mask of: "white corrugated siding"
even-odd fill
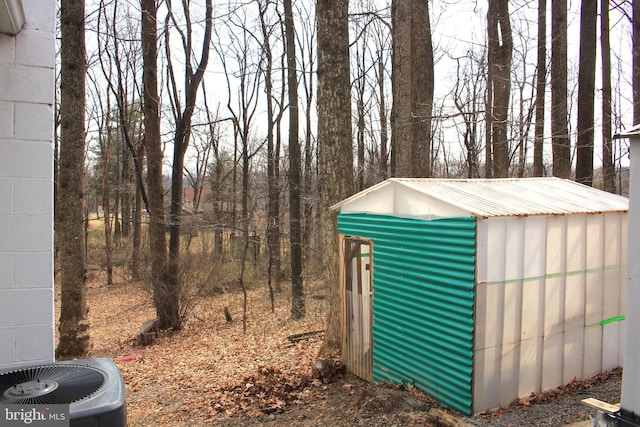
[[[616,321],[624,314],[625,298],[624,290],[627,247],[627,213],[612,213],[597,215],[566,215],[492,218],[478,222],[478,244],[474,360],[474,413],[509,403],[515,398],[567,384],[574,378],[585,379],[623,365],[624,322]]]

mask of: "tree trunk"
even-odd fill
[[[492,64],[493,60],[487,49],[487,75],[486,84],[485,107],[485,178],[489,179],[493,177],[492,143],[493,123],[493,115],[492,111],[493,99],[493,68]]]
[[[609,22],[609,1],[601,1],[601,43],[602,65],[602,139],[603,142],[602,153],[603,158],[602,163],[603,187],[604,191],[615,193],[615,172],[613,160],[612,125],[612,99],[611,76],[611,60]]]
[[[539,0],[538,4],[537,49],[537,73],[536,94],[535,117],[533,167],[533,176],[544,176],[543,152],[544,142],[545,108],[546,68],[546,10],[547,4],[546,0]]]
[[[380,181],[388,179],[388,165],[389,161],[388,150],[388,137],[387,114],[385,84],[385,70],[382,51],[380,51],[377,58],[378,64],[378,85],[380,129],[380,154],[379,177]]]
[[[413,0],[393,0],[392,5],[392,37],[393,43],[392,88],[393,93],[392,136],[394,154],[392,161],[394,175],[401,177],[427,177],[431,175],[431,122],[434,86],[433,52],[428,5],[427,1]]]
[[[132,199],[131,188],[131,167],[129,162],[131,154],[125,145],[123,143],[122,150],[122,176],[121,180],[123,189],[121,197],[121,209],[122,231],[122,237],[129,239],[131,236],[131,215],[132,211],[131,204]],[[127,109],[128,114],[132,109]],[[131,119],[127,121],[131,124]]]
[[[139,186],[135,185],[135,210],[133,216],[133,226],[132,247],[131,270],[132,277],[135,279],[140,279],[140,266],[142,255],[142,211],[143,205],[142,194]],[[144,144],[140,144],[137,153],[138,161],[142,163],[144,156]]]
[[[258,1],[263,41],[262,51],[263,50],[265,65],[264,74],[267,116],[267,183],[268,215],[266,229],[268,264],[268,282],[272,312],[275,312],[275,302],[274,287],[272,283],[273,279],[278,282],[280,278],[280,247],[279,243],[280,235],[280,218],[279,205],[280,191],[278,181],[279,155],[274,150],[274,131],[273,84],[272,72],[273,68],[273,61],[269,31],[265,19],[267,6]],[[275,287],[280,288],[277,282]]]
[[[110,196],[109,173],[110,155],[112,135],[112,130],[110,126],[109,113],[105,120],[106,127],[103,131],[104,134],[99,136],[101,140],[100,147],[101,148],[102,174],[102,190],[101,194],[103,210],[106,264],[107,274],[107,286],[113,285],[113,273],[112,248],[113,244],[112,239],[112,230],[110,210]]]
[[[85,356],[90,350],[89,324],[87,318],[86,289],[86,257],[84,249],[85,236],[84,221],[84,171],[85,149],[85,76],[86,68],[84,23],[84,0],[61,0],[61,102],[60,106],[61,128],[59,171],[59,184],[56,231],[58,235],[61,296],[61,305],[59,330],[60,334],[56,354],[57,358],[72,358]]]
[[[491,59],[490,63],[492,68],[490,75],[492,79],[493,94],[491,111],[492,117],[492,124],[493,176],[500,178],[505,178],[509,176],[509,150],[507,132],[507,126],[509,106],[512,53],[513,48],[512,35],[507,0],[490,0],[488,12],[488,48]]]
[[[141,33],[143,53],[143,85],[144,93],[143,102],[145,131],[144,136],[145,150],[147,154],[147,172],[149,231],[149,244],[151,263],[151,278],[153,289],[153,300],[159,322],[159,327],[166,328],[173,316],[167,289],[166,280],[167,258],[165,213],[163,191],[162,168],[163,148],[160,133],[159,101],[157,82],[157,8],[155,0],[142,0],[141,4],[142,14],[142,22]]]
[[[632,20],[633,20],[632,31],[633,46],[632,49],[633,53],[632,62],[633,74],[632,78],[633,82],[633,124],[635,125],[640,124],[640,1],[636,0],[633,0],[632,5],[633,9]]]
[[[194,111],[198,91],[208,63],[212,29],[212,0],[207,0],[204,37],[200,59],[194,71],[191,63],[192,49],[191,51],[192,41],[191,24],[188,10],[183,10],[187,23],[186,42],[184,54],[188,61],[185,65],[184,84],[184,108],[176,119],[176,126],[173,140],[174,148],[172,167],[168,262],[167,266],[166,299],[164,303],[166,318],[159,318],[159,328],[166,329],[180,330],[184,314],[181,310],[182,283],[179,275],[180,259],[181,220],[184,184],[184,159],[190,138],[191,119]],[[179,105],[178,94],[170,91],[175,105]],[[169,2],[169,13],[173,13]],[[167,41],[169,33],[164,33]],[[165,31],[170,31],[165,24]],[[168,50],[169,43],[165,46]],[[167,67],[171,67],[170,61]]]
[[[316,11],[318,38],[318,98],[317,103],[318,117],[319,181],[322,250],[329,308],[325,337],[320,353],[328,353],[339,348],[341,344],[341,302],[339,274],[337,215],[328,208],[352,194],[353,190],[353,157],[352,148],[349,48],[348,9],[349,1],[317,0]]]
[[[570,139],[568,131],[567,79],[567,0],[552,0],[552,31],[551,86],[551,121],[553,168],[553,175],[562,178],[571,178],[571,152]]]
[[[595,70],[596,58],[596,31],[598,6],[597,0],[581,0],[579,68],[578,83],[578,104],[576,156],[576,182],[591,186],[593,181],[594,121]]]
[[[298,136],[299,132],[298,103],[298,86],[295,41],[295,28],[291,0],[284,0],[286,53],[287,59],[287,83],[289,98],[289,166],[290,234],[292,281],[291,318],[298,319],[304,317],[306,312],[305,307],[302,272],[303,264],[301,224],[301,150]]]

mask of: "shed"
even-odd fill
[[[458,180],[393,178],[371,187],[331,207],[338,211],[343,311],[343,334],[342,357],[349,370],[368,381],[413,385],[447,406],[469,415],[510,403],[515,399],[614,369],[623,364],[624,289],[627,253],[627,221],[628,199],[566,180],[551,178]]]

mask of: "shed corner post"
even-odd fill
[[[640,130],[620,137],[630,138],[630,171],[628,235],[626,303],[625,331],[624,368],[622,382],[621,405],[621,413],[623,417],[633,419],[634,425],[640,425],[640,362],[638,358],[640,354],[640,336],[637,332],[640,328],[640,312],[637,308],[640,304],[640,263],[630,261],[640,254]]]
[[[338,273],[340,286],[341,322],[341,353],[344,360],[344,349],[346,348],[347,330],[346,308],[345,287],[346,285],[345,270],[344,247],[345,235],[339,232],[338,235]]]

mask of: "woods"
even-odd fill
[[[331,205],[389,177],[458,178],[556,176],[624,194],[628,172],[628,147],[611,136],[640,118],[637,63],[640,35],[636,2],[608,3],[583,0],[578,6],[562,1],[488,1],[475,6],[414,0],[372,0],[330,1],[262,0],[242,4],[201,1],[114,0],[89,2],[85,10],[70,0],[61,6],[60,109],[56,234],[62,296],[59,354],[81,354],[90,332],[84,318],[85,266],[105,272],[105,287],[133,280],[148,284],[160,329],[178,331],[200,297],[225,288],[244,293],[242,312],[246,314],[249,288],[268,287],[272,312],[279,293],[291,292],[290,319],[304,318],[310,279],[323,281],[320,297],[329,304],[323,352],[339,349],[341,340],[337,221]],[[85,227],[95,218],[102,223],[99,232]],[[86,33],[75,27],[86,18]]]

